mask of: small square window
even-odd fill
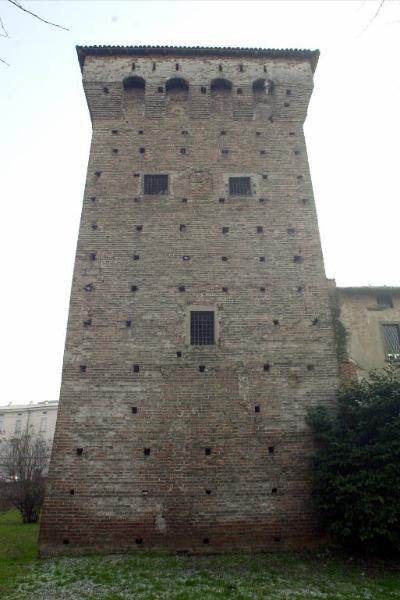
[[[214,311],[191,311],[190,333],[191,345],[212,345],[216,342],[214,340],[215,334]]]
[[[251,177],[229,177],[229,191],[230,195],[247,196],[251,195]]]
[[[392,296],[387,293],[383,292],[381,293],[377,293],[376,295],[376,299],[378,307],[383,308],[393,308],[393,303]]]
[[[162,195],[168,193],[168,175],[164,174],[156,174],[152,175],[144,175],[144,194],[151,195]]]

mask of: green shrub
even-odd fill
[[[330,415],[322,408],[314,409],[309,416],[309,421],[313,429],[318,448],[314,463],[314,486],[313,495],[320,513],[323,527],[344,545],[372,551],[385,550],[400,551],[400,371],[398,367],[390,366],[380,372],[370,372],[368,380],[353,381],[342,386],[338,392],[338,407],[335,415]]]

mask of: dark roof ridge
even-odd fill
[[[336,289],[340,291],[347,292],[366,292],[370,291],[374,292],[379,291],[400,291],[400,286],[384,285],[369,285],[365,286],[337,286]]]
[[[125,46],[95,45],[93,46],[76,46],[81,71],[83,68],[85,57],[89,55],[105,55],[120,54],[142,56],[151,54],[168,55],[168,54],[185,56],[198,55],[243,56],[274,58],[284,57],[289,58],[301,58],[309,60],[314,73],[319,57],[319,50],[297,49],[277,49],[255,48],[227,47],[206,47],[196,46],[192,47],[182,46],[153,46],[149,45],[133,46]]]

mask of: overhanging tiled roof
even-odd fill
[[[97,56],[116,55],[132,55],[137,56],[158,55],[163,56],[167,55],[180,56],[206,56],[272,58],[304,59],[309,61],[314,73],[319,57],[319,50],[295,49],[273,49],[251,48],[223,47],[186,47],[164,46],[106,46],[76,46],[80,66],[82,71],[86,56],[99,55]]]
[[[337,287],[337,291],[345,293],[366,293],[370,292],[374,293],[379,292],[400,292],[400,286],[387,286],[383,285],[381,286],[371,286],[349,287]]]

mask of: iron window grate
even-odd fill
[[[385,348],[387,357],[396,360],[400,360],[400,326],[397,324],[384,324],[383,329]]]
[[[152,195],[163,194],[168,194],[168,175],[162,174],[158,174],[156,175],[144,175],[144,194]]]
[[[214,311],[191,311],[191,345],[210,345],[214,344]]]
[[[251,177],[229,177],[229,191],[230,195],[236,195],[245,196],[251,195]]]

